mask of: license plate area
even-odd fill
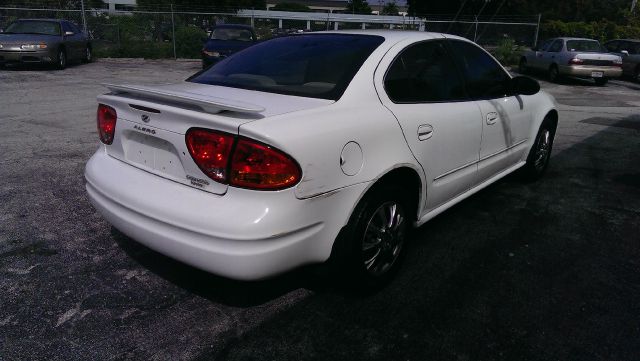
[[[592,77],[595,78],[602,78],[604,76],[604,72],[598,71],[593,71],[591,74]]]
[[[132,131],[127,134],[127,140],[124,148],[126,160],[130,162],[168,176],[180,179],[185,179],[186,175],[177,151],[173,145],[167,141],[153,136]]]

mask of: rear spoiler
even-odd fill
[[[197,107],[208,113],[214,114],[224,111],[230,111],[246,113],[261,113],[266,109],[262,106],[235,100],[232,100],[186,92],[180,92],[163,90],[151,87],[128,85],[102,84],[107,88],[115,95],[122,94],[129,94],[154,100],[168,101],[173,103],[178,102]]]

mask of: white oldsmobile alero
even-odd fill
[[[97,123],[101,145],[85,167],[86,189],[93,204],[112,225],[135,240],[159,252],[206,271],[238,280],[258,280],[304,265],[325,262],[355,284],[371,288],[385,283],[399,266],[405,246],[407,228],[419,225],[516,169],[533,180],[541,176],[547,167],[558,120],[554,99],[540,90],[538,83],[527,77],[512,77],[492,56],[469,40],[444,34],[402,31],[343,31],[307,34],[268,40],[240,52],[178,84],[157,86],[107,85],[111,92],[98,97]]]

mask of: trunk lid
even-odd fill
[[[583,52],[576,52],[573,57],[579,59],[583,60],[583,65],[606,66],[613,66],[615,61],[620,61],[620,57],[614,54],[603,53]]]
[[[235,135],[241,125],[267,117],[328,105],[334,102],[330,100],[307,98],[185,82],[180,84],[149,87],[128,85],[106,85],[112,93],[99,96],[97,102],[113,107],[117,113],[117,119],[113,144],[105,146],[109,155],[126,163],[162,177],[216,194],[225,194],[228,185],[213,181],[202,172],[193,160],[186,146],[185,134],[188,129],[196,127],[216,130]]]

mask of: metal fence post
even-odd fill
[[[540,26],[541,20],[541,14],[538,14],[538,19],[535,36],[534,41],[533,47],[534,45],[535,47],[538,43],[538,39]]]
[[[476,14],[475,19],[475,25],[474,38],[474,42],[478,41],[477,40],[478,23],[478,17]]]
[[[85,14],[84,0],[81,0],[81,16],[83,24],[83,27],[85,34],[88,34],[87,27],[86,19]]]
[[[173,47],[174,59],[177,60],[176,43],[175,34],[176,36],[175,29],[175,22],[174,15],[173,4],[171,4],[171,11],[172,29],[172,33]]]

